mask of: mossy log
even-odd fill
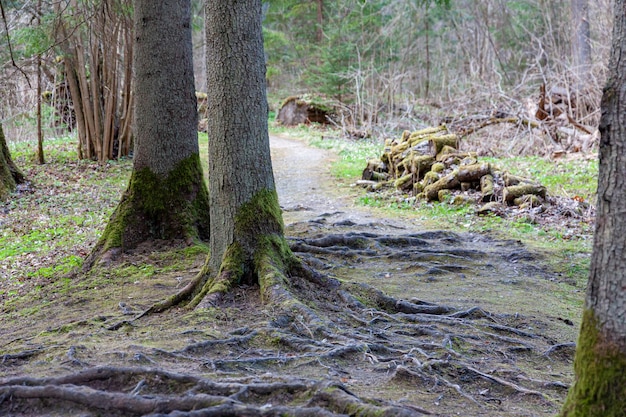
[[[314,123],[329,124],[329,118],[336,112],[335,104],[330,100],[316,96],[302,95],[304,96],[292,96],[285,99],[282,104],[275,119],[282,124],[288,126],[293,126],[305,123]]]
[[[504,172],[502,176],[504,185],[507,187],[514,186],[521,184],[530,184],[537,185],[533,180],[519,176],[514,175],[508,172]]]
[[[362,179],[365,180],[381,181],[385,181],[389,179],[389,174],[385,171],[387,171],[387,165],[379,159],[372,159],[368,161],[367,166],[362,173]]]
[[[446,189],[454,189],[459,187],[460,183],[457,171],[453,171],[435,182],[429,185],[424,188],[424,193],[428,201],[438,200],[439,191]]]
[[[394,185],[397,189],[406,190],[411,190],[413,186],[413,182],[412,181],[413,177],[412,174],[407,174],[395,180]]]
[[[440,125],[438,126],[425,128],[414,132],[410,133],[408,140],[413,142],[413,141],[437,134],[444,131],[447,131],[447,127],[444,125]]]
[[[546,194],[546,189],[544,186],[533,184],[524,184],[522,185],[513,185],[515,186],[504,187],[503,192],[503,200],[508,204],[513,204],[515,199],[522,196],[527,195],[536,195],[545,198]]]
[[[440,177],[439,176],[436,172],[430,171],[425,174],[423,179],[422,181],[424,188],[438,181]]]
[[[441,161],[453,155],[454,155],[458,154],[458,150],[454,147],[446,145],[437,153],[436,157],[437,161]]]
[[[438,200],[438,201],[443,202],[447,200],[451,195],[451,191],[448,189],[441,189],[443,190],[439,190],[437,194]]]
[[[435,160],[432,156],[426,155],[413,155],[410,160],[410,172],[417,178],[421,178],[426,172],[430,171]]]
[[[430,150],[433,155],[437,155],[447,146],[451,147],[458,150],[458,141],[459,139],[457,135],[453,134],[446,134],[448,135],[443,135],[429,138],[429,142]]]
[[[494,201],[495,197],[494,192],[494,178],[490,173],[481,177],[480,181],[481,195],[481,202],[487,202]]]
[[[459,182],[476,182],[480,181],[481,177],[490,173],[490,163],[477,163],[470,165],[463,165],[459,167],[457,171],[457,175]]]
[[[513,204],[521,208],[530,208],[542,206],[543,200],[539,195],[527,194],[520,197],[518,197],[513,200]]]

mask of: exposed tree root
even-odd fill
[[[254,321],[210,340],[196,340],[176,349],[137,347],[134,355],[152,366],[164,367],[169,363],[217,376],[238,378],[227,382],[218,382],[194,375],[178,374],[151,368],[91,368],[59,378],[24,378],[0,380],[0,410],[21,410],[26,402],[56,399],[62,404],[78,404],[83,408],[105,410],[107,415],[232,416],[334,416],[338,415],[379,416],[408,416],[431,414],[421,403],[404,404],[367,400],[368,395],[354,395],[348,388],[353,380],[375,379],[377,384],[421,390],[436,396],[456,396],[476,410],[498,406],[511,396],[530,397],[542,405],[551,404],[551,391],[562,391],[566,385],[543,374],[527,373],[518,365],[528,358],[534,363],[551,361],[550,355],[558,352],[558,359],[571,360],[570,344],[558,344],[524,326],[522,317],[493,314],[477,306],[461,308],[429,302],[415,298],[403,299],[392,297],[369,285],[344,281],[317,272],[274,241],[254,259],[259,282],[253,287],[248,280],[249,293],[260,292],[266,312]],[[301,256],[313,253],[324,257],[318,260],[331,266],[365,255],[398,265],[398,259],[429,268],[429,262],[451,271],[464,270],[457,262],[470,263],[487,255],[463,248],[456,234],[430,232],[401,236],[381,236],[370,233],[351,233],[306,240],[292,240],[292,248]],[[153,306],[136,318],[121,323],[142,326],[137,319],[192,299],[192,294],[219,294],[210,300],[218,309],[242,307],[231,292],[236,284],[227,277],[212,282],[197,277],[187,287],[164,303]],[[512,248],[510,262],[521,268],[534,257],[518,248]],[[81,350],[75,348],[66,354],[74,366],[87,366]],[[308,379],[281,377],[286,369],[298,369],[298,375],[312,375]],[[236,267],[227,265],[220,273],[236,273]],[[254,375],[246,380],[240,375]],[[122,327],[120,322],[109,329]],[[197,289],[208,285],[208,291]]]
[[[24,402],[56,400],[75,412],[78,405],[87,410],[101,410],[109,415],[138,416],[301,416],[345,416],[349,415],[370,416],[412,416],[431,413],[416,407],[405,407],[386,404],[382,402],[365,403],[340,384],[329,381],[296,380],[246,383],[238,382],[222,383],[194,376],[177,374],[150,368],[131,368],[98,367],[61,377],[49,378],[18,377],[0,380],[0,410],[9,410],[18,413]]]

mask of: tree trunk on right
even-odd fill
[[[562,416],[595,416],[610,417],[624,416],[626,406],[626,160],[626,60],[620,52],[626,47],[626,0],[616,0],[612,48],[609,66],[609,78],[605,87],[601,104],[602,114],[600,126],[601,139],[600,144],[597,214],[593,253],[582,324],[576,352],[575,365],[576,380],[570,391],[562,412]]]
[[[0,201],[4,201],[8,194],[15,189],[16,185],[24,181],[24,177],[12,160],[6,141],[1,122],[0,125]]]

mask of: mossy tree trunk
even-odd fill
[[[2,125],[0,122],[0,201],[3,201],[11,191],[15,189],[16,185],[24,181],[24,176],[13,162],[10,154],[4,134]]]
[[[578,416],[595,416],[612,417],[623,416],[626,409],[626,218],[626,130],[626,60],[620,52],[626,48],[626,0],[616,0],[615,5],[615,16],[612,51],[609,67],[609,78],[603,93],[600,129],[601,134],[597,213],[593,252],[583,320],[576,353],[575,366],[576,380],[570,391],[561,415],[569,417]]]
[[[134,69],[133,92],[135,99],[134,125],[135,137],[134,162],[130,182],[103,235],[86,263],[89,268],[97,260],[123,250],[132,249],[144,242],[157,240],[178,241],[209,238],[208,192],[200,163],[197,133],[197,116],[192,57],[190,0],[169,0],[157,2],[146,0],[135,0],[133,4],[136,45],[133,65]]]
[[[210,239],[210,254],[203,269],[188,286],[170,299],[154,307],[151,311],[159,311],[181,302],[190,307],[211,305],[238,283],[258,283],[264,301],[291,303],[294,299],[287,289],[289,272],[300,265],[299,261],[291,252],[284,237],[282,216],[276,192],[271,162],[267,121],[268,107],[266,95],[265,64],[261,26],[261,0],[218,0],[206,2],[207,75],[207,106],[209,149]]]
[[[276,194],[271,162],[267,121],[268,107],[266,95],[265,64],[261,26],[261,1],[254,0],[220,1],[206,2],[207,75],[209,135],[209,178],[211,225],[210,254],[204,273],[208,279],[198,300],[207,292],[218,296],[242,280],[259,281],[261,264],[277,249],[275,261],[281,264],[281,258],[290,253],[283,238],[282,216]]]

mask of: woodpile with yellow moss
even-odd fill
[[[479,203],[490,204],[483,208],[489,212],[489,207],[500,205],[527,207],[535,207],[543,204],[546,197],[546,188],[532,180],[513,175],[487,162],[479,161],[476,152],[464,152],[459,150],[459,137],[442,125],[412,132],[404,131],[400,138],[386,141],[383,153],[379,159],[369,160],[358,183],[373,191],[391,186],[400,191],[412,194],[419,201],[451,201],[463,203],[473,198]]]

